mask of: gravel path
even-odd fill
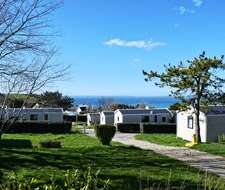
[[[127,145],[131,145],[146,150],[151,150],[159,154],[167,156],[173,158],[177,160],[183,161],[189,165],[198,168],[202,170],[211,172],[216,174],[224,178],[225,178],[225,158],[220,156],[213,155],[208,153],[184,147],[175,147],[160,145],[139,140],[137,140],[133,137],[137,134],[131,133],[116,133],[115,138],[114,136],[113,141],[116,141]],[[91,129],[87,129],[87,135],[94,137],[94,131]]]

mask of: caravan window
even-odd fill
[[[154,122],[157,123],[158,119],[156,114],[154,117]]]
[[[30,116],[30,120],[33,121],[38,120],[38,115],[36,114],[31,114]]]
[[[193,129],[193,118],[194,117],[190,116],[188,118],[188,127],[189,129]]]
[[[48,120],[48,114],[44,114],[44,120]]]
[[[166,122],[166,117],[162,117],[162,122]]]
[[[142,118],[142,122],[149,122],[149,116],[143,116]]]

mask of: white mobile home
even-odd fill
[[[112,111],[102,111],[100,114],[100,124],[103,125],[108,125],[106,124],[113,125],[114,123],[114,112]]]
[[[88,126],[96,124],[100,124],[100,114],[98,113],[88,113],[87,116],[87,124]]]
[[[79,105],[77,109],[77,113],[80,114],[86,114],[88,112],[89,106],[84,104],[80,105]]]
[[[57,123],[63,123],[63,109],[61,108],[22,108],[24,109],[16,108],[6,108],[4,112],[5,112],[4,117],[7,121],[9,118],[13,118],[18,117],[18,121],[16,122],[23,122],[42,123],[50,123],[48,124]]]
[[[170,121],[173,116],[172,112],[171,112],[167,109],[119,109],[115,111],[115,116],[114,121],[115,125],[119,123],[139,123],[144,122],[148,123],[152,122],[157,123],[166,123],[170,122]]]
[[[218,136],[225,134],[225,106],[209,106],[206,108],[202,108],[200,114],[200,131],[201,141],[204,142],[214,142],[218,141]],[[177,113],[177,137],[179,137],[185,140],[190,141],[191,141],[194,134],[195,134],[196,124],[196,116],[192,107],[190,109],[186,111],[182,111]]]

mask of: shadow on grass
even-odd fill
[[[16,139],[4,139],[0,140],[0,148],[10,148],[8,149],[15,148],[21,149],[28,148],[32,148],[32,144],[30,140]]]
[[[47,149],[2,149],[0,152],[0,168],[3,172],[7,171],[24,169],[22,170],[32,171],[32,175],[36,176],[41,175],[49,178],[49,172],[55,171],[59,175],[67,169],[78,169],[85,170],[89,167],[91,167],[95,170],[101,169],[101,178],[105,179],[109,179],[113,182],[114,189],[133,190],[139,189],[140,185],[145,188],[157,184],[165,185],[167,181],[170,170],[171,168],[175,174],[178,173],[171,181],[171,185],[179,188],[183,180],[182,175],[193,175],[193,173],[197,173],[197,171],[184,165],[180,162],[166,157],[160,156],[150,151],[146,151],[135,147],[117,146],[111,146],[107,147],[95,145],[97,146],[67,148],[51,150]],[[196,183],[189,179],[186,183],[187,185],[187,189],[195,189],[192,187],[196,187]],[[143,171],[141,177],[141,183],[140,180],[140,171]],[[46,172],[40,172],[43,168]]]

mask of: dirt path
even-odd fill
[[[114,136],[113,141],[116,141],[127,145],[131,145],[146,150],[151,150],[159,154],[163,155],[182,161],[186,162],[187,164],[205,171],[208,171],[216,174],[224,178],[225,178],[225,158],[220,156],[213,155],[208,153],[184,147],[175,147],[160,145],[139,140],[137,140],[133,137],[137,134],[131,133],[116,133],[115,138]],[[94,137],[94,132],[91,128],[87,130],[87,135]]]

